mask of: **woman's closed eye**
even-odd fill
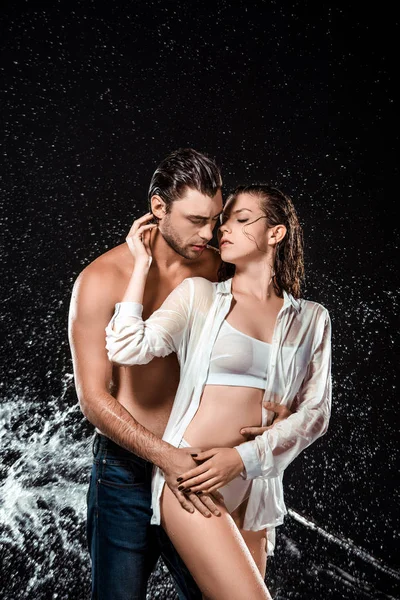
[[[221,214],[220,217],[220,224],[222,225],[226,223],[230,218],[228,215]],[[237,222],[241,223],[245,223],[249,221],[249,219],[247,218],[245,219],[236,219]]]

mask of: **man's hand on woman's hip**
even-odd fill
[[[278,403],[270,402],[263,402],[263,406],[268,410],[274,412],[276,416],[273,421],[271,425],[263,427],[261,426],[257,426],[245,427],[240,430],[241,435],[245,436],[248,441],[253,440],[256,436],[261,435],[266,431],[270,429],[280,422],[283,421],[293,414],[287,407]]]

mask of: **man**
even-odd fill
[[[219,512],[211,497],[185,496],[177,490],[177,477],[195,464],[189,453],[178,450],[161,440],[170,412],[179,380],[179,368],[175,354],[140,367],[117,368],[108,362],[105,346],[105,328],[113,313],[115,305],[123,296],[133,268],[133,258],[125,242],[103,254],[85,268],[75,282],[70,307],[69,334],[74,366],[75,384],[82,412],[97,429],[94,441],[94,460],[88,497],[88,540],[92,562],[92,598],[110,600],[145,598],[148,578],[161,552],[175,580],[180,598],[201,598],[200,592],[161,528],[150,526],[151,508],[151,462],[159,466],[166,475],[168,484],[186,510],[200,510],[205,516]],[[144,314],[148,315],[158,308],[170,292],[187,276],[202,276],[216,282],[220,261],[218,252],[206,244],[211,240],[222,206],[220,171],[213,160],[191,149],[181,149],[167,156],[157,168],[152,178],[149,191],[150,206],[159,223],[159,230],[152,244],[153,261],[145,295]]]
[[[179,491],[177,479],[181,474],[196,466],[189,449],[176,449],[161,439],[169,417],[179,380],[179,366],[175,355],[153,361],[147,365],[131,367],[117,367],[109,363],[105,347],[105,328],[113,315],[115,304],[122,299],[133,269],[133,257],[126,242],[103,254],[85,268],[75,282],[70,307],[69,330],[76,389],[82,412],[96,428],[93,446],[94,461],[88,495],[87,533],[92,565],[92,600],[115,600],[145,598],[148,579],[160,553],[174,578],[180,600],[201,599],[201,594],[190,574],[161,527],[151,526],[151,476],[153,463],[163,470],[167,484],[187,511],[199,510],[206,518],[220,514],[210,495],[183,494]],[[221,174],[214,160],[192,149],[181,149],[171,153],[161,162],[153,175],[149,190],[150,209],[158,223],[158,229],[152,233],[152,261],[144,297],[144,319],[156,310],[172,290],[187,276],[200,276],[216,282],[220,263],[219,252],[208,245],[222,208]]]

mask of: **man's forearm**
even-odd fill
[[[86,418],[105,435],[119,445],[156,465],[164,471],[171,458],[175,448],[152,433],[135,420],[133,416],[112,396],[103,391],[94,397],[80,395],[80,403],[81,409]]]

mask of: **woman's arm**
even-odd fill
[[[189,279],[186,279],[174,289],[159,309],[152,314],[147,320],[143,322],[142,315],[143,307],[141,303],[135,302],[123,302],[116,305],[114,314],[106,329],[106,345],[109,360],[115,363],[128,366],[148,363],[155,357],[163,357],[173,352],[177,352],[179,348],[189,317],[190,298],[191,292]]]
[[[148,214],[135,222],[126,239],[128,245],[135,260],[133,272],[121,303],[116,304],[114,314],[106,329],[106,345],[109,360],[120,365],[146,364],[156,357],[163,357],[173,352],[177,352],[189,317],[190,298],[191,294],[189,280],[185,280],[169,295],[160,308],[156,311],[144,322],[142,318],[144,290],[152,259],[150,244],[150,231],[156,225],[146,223],[152,217]]]
[[[151,230],[157,228],[156,224],[147,222],[153,218],[151,213],[148,213],[140,218],[135,220],[126,238],[127,245],[134,259],[134,266],[132,274],[123,298],[122,302],[130,302],[139,304],[143,304],[144,292],[148,274],[152,261],[152,254],[150,244],[151,234]]]
[[[296,411],[285,420],[275,425],[253,440],[242,444],[236,447],[245,465],[247,479],[252,479],[256,477],[275,477],[283,473],[286,468],[303,450],[326,432],[330,418],[331,406],[331,325],[328,313],[325,309],[320,320],[321,333],[319,342],[308,367],[307,374],[297,395]]]

